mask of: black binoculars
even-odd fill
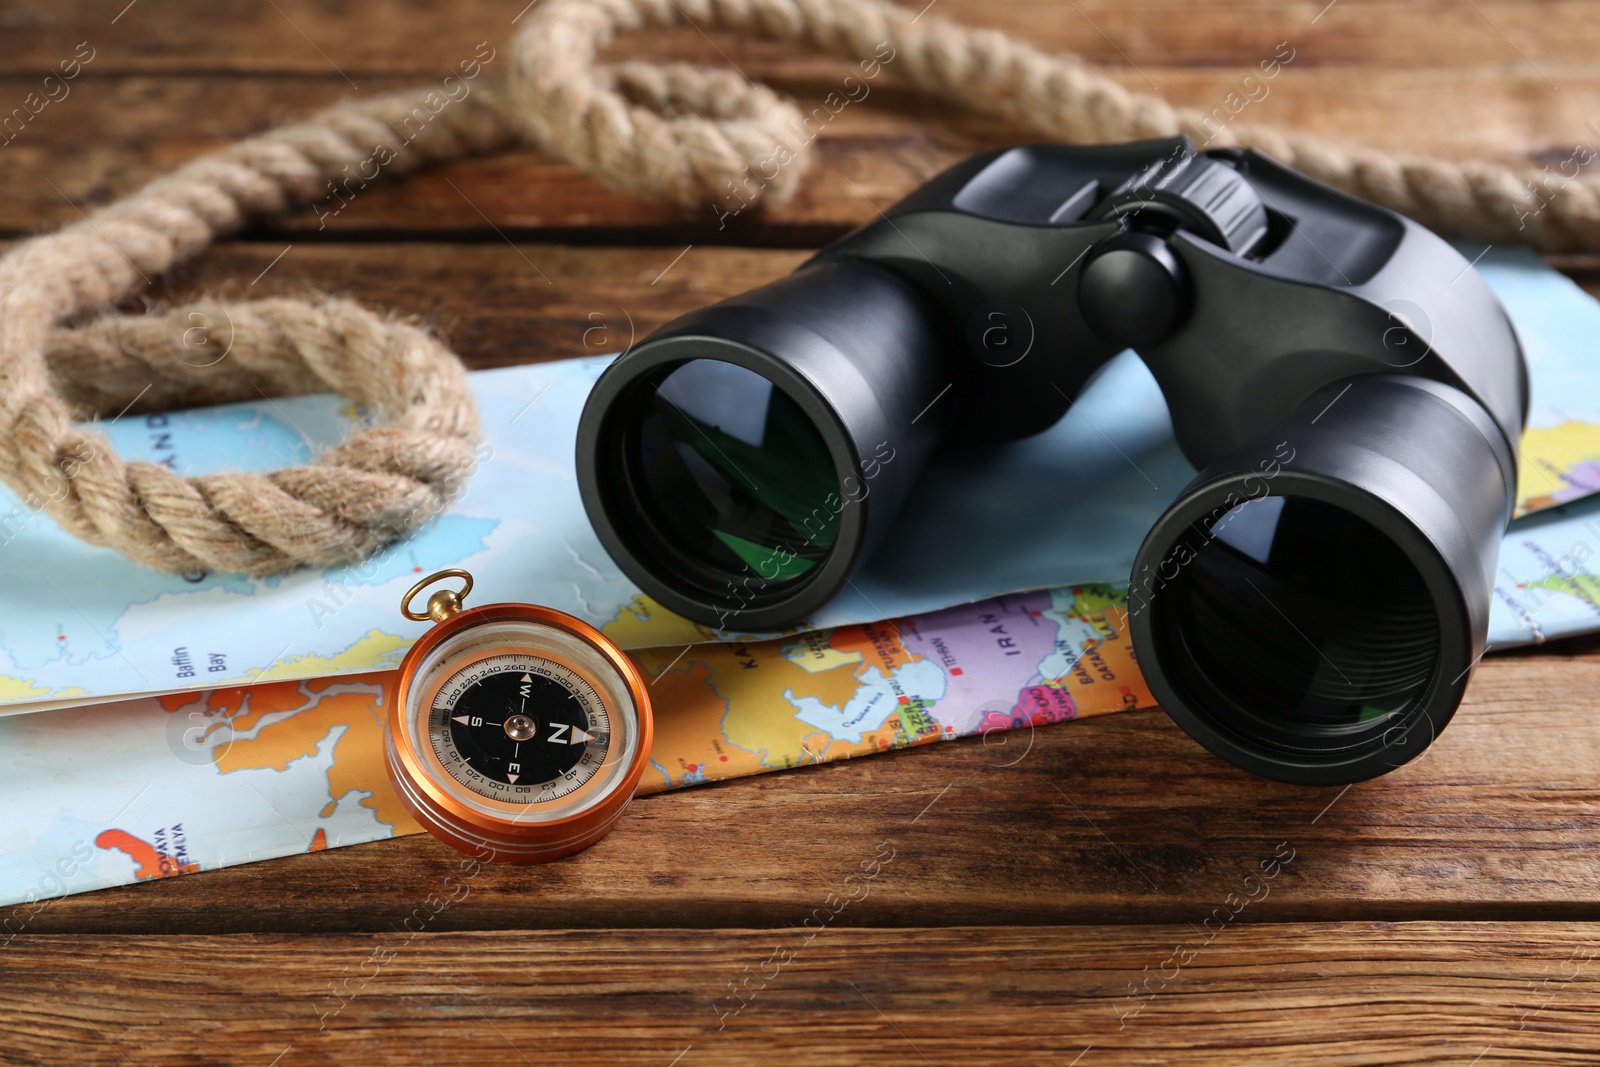
[[[665,607],[709,625],[755,632],[792,626],[830,600],[869,554],[883,550],[893,521],[930,452],[1035,435],[1060,419],[1093,373],[1121,350],[1133,348],[1162,388],[1182,452],[1200,472],[1147,533],[1129,579],[1129,621],[1139,664],[1163,709],[1211,752],[1267,778],[1309,784],[1345,783],[1378,775],[1418,755],[1448,722],[1485,647],[1494,569],[1514,502],[1517,448],[1529,398],[1525,361],[1508,317],[1466,258],[1412,220],[1323,186],[1255,151],[1197,151],[1184,137],[1116,146],[1025,146],[980,155],[950,169],[782,279],[675,320],[623,355],[599,378],[580,420],[576,464],[585,507],[606,549],[630,578]]]

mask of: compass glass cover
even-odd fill
[[[414,749],[435,772],[436,783],[471,808],[501,818],[543,820],[574,815],[605,799],[632,762],[638,745],[637,711],[627,686],[612,664],[592,646],[560,629],[541,623],[511,620],[473,626],[444,641],[422,661],[409,689],[404,726]]]

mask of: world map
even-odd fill
[[[390,674],[367,674],[185,693],[0,719],[0,802],[13,817],[0,837],[0,904],[15,904],[7,930],[25,929],[29,907],[60,895],[420,831],[390,786],[383,758],[383,725]],[[1009,760],[1026,751],[1035,727],[1153,704],[1132,657],[1123,595],[1113,587],[1085,586],[997,598],[928,615],[838,628],[765,641],[640,650],[634,656],[650,678],[657,733],[641,795],[984,734],[994,758]]]

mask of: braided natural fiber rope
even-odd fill
[[[345,105],[198,159],[75,225],[17,246],[0,261],[0,479],[80,538],[121,550],[140,563],[179,573],[204,568],[263,574],[298,566],[349,563],[409,534],[452,499],[470,466],[479,428],[464,372],[452,354],[427,333],[339,300],[273,300],[225,307],[231,347],[213,364],[177,340],[198,311],[184,307],[164,315],[90,318],[248,218],[309,202],[381,144],[393,152],[389,174],[526,140],[621,189],[665,197],[690,207],[792,193],[804,165],[799,109],[730,69],[599,61],[599,52],[620,33],[677,24],[795,43],[858,61],[892,48],[892,72],[926,91],[999,115],[1045,137],[1075,142],[1120,141],[1201,129],[1206,116],[1124,88],[1076,56],[1050,56],[997,32],[970,29],[878,0],[542,0],[523,20],[506,92],[485,83],[401,144],[394,135],[430,89]],[[1441,231],[1546,248],[1600,247],[1600,183],[1579,173],[1547,201],[1529,188],[1549,173],[1494,164],[1397,156],[1241,123],[1215,131],[1210,144],[1252,144],[1315,178],[1405,213]],[[135,400],[140,410],[313,390],[334,389],[370,408],[383,425],[357,433],[312,465],[265,474],[217,474],[185,479],[151,463],[125,463],[73,417],[112,414]]]
[[[395,140],[392,125],[410,115],[417,96],[402,95],[336,108],[308,122],[279,129],[199,159],[60,232],[24,242],[0,260],[0,477],[23,499],[87,542],[118,548],[138,563],[177,573],[208,569],[268,574],[301,565],[332,566],[354,562],[419,528],[457,493],[472,464],[480,427],[463,366],[440,342],[414,326],[382,319],[348,300],[271,300],[223,307],[180,308],[163,317],[111,316],[70,324],[133,294],[148,280],[247,219],[318,198],[329,178],[370,155],[373,140]],[[152,463],[123,463],[100,436],[73,423],[73,417],[283,394],[330,388],[364,405],[382,424],[355,434],[311,465],[261,474],[232,472],[185,478]],[[475,108],[444,109],[388,166],[395,171],[505,145],[513,136],[485,92]],[[191,334],[195,317],[219,335]]]

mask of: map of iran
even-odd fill
[[[1108,586],[1083,586],[993,599],[914,618],[849,626],[763,642],[650,649],[633,652],[648,674],[657,711],[653,769],[641,791],[651,792],[743,775],[855,757],[881,750],[1154,705],[1138,671],[1126,627],[1125,593]]]

